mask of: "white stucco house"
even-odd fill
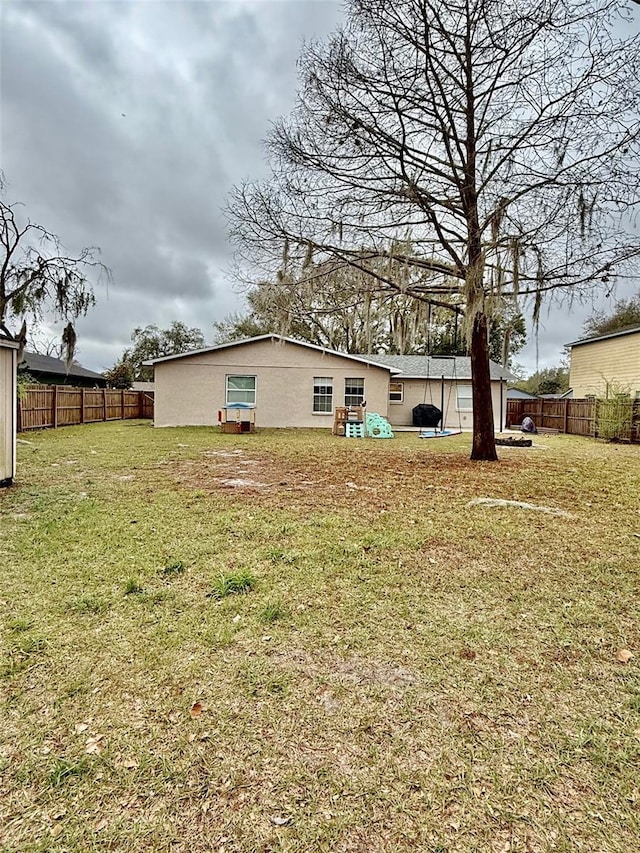
[[[274,334],[269,334],[186,353],[153,359],[155,396],[154,423],[157,427],[218,424],[220,410],[236,403],[255,405],[255,423],[257,427],[332,427],[335,407],[359,405],[366,401],[368,411],[382,414],[394,426],[412,426],[412,408],[421,403],[432,403],[444,412],[444,427],[472,429],[472,415],[470,358],[461,357],[354,355],[341,353]],[[506,381],[513,377],[509,372],[492,363],[492,396],[496,429],[504,425],[506,412]]]

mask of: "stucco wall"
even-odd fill
[[[630,393],[632,397],[640,390],[640,332],[636,332],[572,347],[571,354],[569,382],[575,399],[591,395],[605,397],[609,393]]]
[[[431,404],[442,410],[444,415],[444,427],[466,430],[473,430],[473,414],[471,409],[457,410],[457,401],[456,382],[444,380],[444,406],[442,402],[442,384],[440,380],[404,379],[392,377],[391,382],[402,382],[404,390],[403,403],[389,403],[389,420],[393,426],[412,426],[412,410],[416,405],[424,403]],[[492,382],[492,400],[496,430],[500,429],[500,382]],[[506,386],[503,392],[503,414],[502,423],[505,424],[506,410]],[[458,384],[471,387],[471,380],[458,380]]]
[[[0,341],[0,482],[10,482],[15,475],[16,409],[16,387],[15,383],[16,359],[16,349]]]
[[[154,422],[156,426],[213,425],[218,422],[218,410],[226,403],[226,376],[230,374],[256,375],[256,427],[332,427],[334,414],[313,414],[313,377],[333,377],[334,406],[344,404],[345,378],[364,378],[367,409],[387,416],[389,373],[386,369],[315,350],[290,342],[262,340],[155,364],[155,403]]]

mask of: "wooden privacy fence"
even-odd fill
[[[507,427],[518,427],[526,416],[531,417],[538,428],[555,429],[562,433],[625,441],[640,442],[640,401],[616,398],[607,400],[599,399],[565,399],[507,400]]]
[[[141,418],[153,418],[153,392],[107,389],[80,388],[64,386],[31,385],[24,389],[18,402],[18,431],[76,425],[104,421]]]

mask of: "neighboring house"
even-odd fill
[[[571,351],[569,384],[572,390],[574,398],[583,398],[589,396],[607,397],[622,393],[629,394],[633,397],[640,397],[640,325],[635,325],[606,335],[580,340],[567,344]]]
[[[17,417],[16,367],[18,344],[4,337],[0,337],[0,486],[7,486],[11,484],[15,476]]]
[[[224,406],[242,403],[255,405],[255,422],[258,427],[332,427],[335,406],[356,406],[366,401],[368,410],[386,416],[395,427],[412,425],[412,408],[419,403],[432,403],[446,412],[445,425],[472,429],[470,362],[468,358],[433,358],[421,356],[348,355],[274,334],[267,335],[153,360],[155,393],[154,422],[156,426],[211,425],[218,423],[218,413]],[[492,364],[494,414],[497,427],[503,422],[506,409],[505,381],[514,377]]]
[[[533,400],[538,399],[537,395],[527,392],[517,388],[512,388],[507,390],[507,400],[520,400],[522,399],[527,400]]]
[[[36,383],[54,385],[62,385],[92,388],[96,387],[107,388],[107,381],[103,375],[74,364],[67,370],[64,360],[25,351],[23,355],[23,360],[18,366],[19,371],[27,373]]]
[[[150,381],[136,380],[131,384],[131,390],[150,392],[154,392],[154,382]]]

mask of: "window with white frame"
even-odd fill
[[[320,414],[330,414],[333,410],[333,377],[314,377],[313,384],[313,413]]]
[[[472,385],[457,385],[456,391],[457,399],[457,409],[470,411],[473,407]]]
[[[390,382],[389,389],[389,403],[403,403],[403,394],[404,386],[402,382]]]
[[[227,405],[231,405],[235,403],[244,403],[256,405],[256,376],[236,375],[227,375],[226,380],[226,401]]]
[[[361,406],[364,400],[364,378],[345,378],[345,406]]]

